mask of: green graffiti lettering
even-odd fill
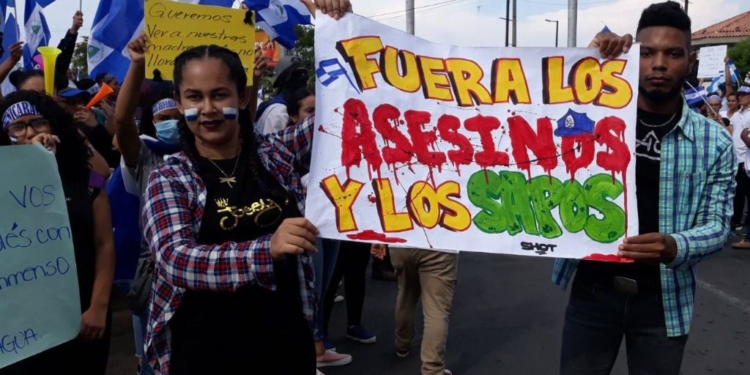
[[[613,179],[610,175],[604,174],[598,174],[589,178],[584,185],[584,189],[586,196],[586,201],[591,208],[600,212],[602,216],[601,219],[592,214],[587,220],[584,228],[587,236],[596,241],[602,243],[612,243],[625,234],[625,220],[626,216],[624,210],[619,206],[610,200],[616,198],[623,193],[623,186],[621,182]]]
[[[499,175],[492,171],[485,170],[474,173],[470,178],[467,185],[467,189],[469,200],[477,207],[483,209],[478,214],[474,216],[473,221],[477,228],[482,231],[488,233],[501,233],[505,231],[507,227],[507,222],[505,217],[502,212],[503,210],[502,206],[498,201],[500,198],[500,187],[501,183]]]
[[[576,233],[583,230],[589,215],[587,201],[582,187],[578,181],[572,180],[564,183],[561,193],[560,216],[562,223],[566,230],[572,233]]]
[[[521,172],[502,171],[499,174],[501,181],[501,187],[500,192],[503,209],[503,212],[507,218],[509,234],[514,235],[523,231],[529,234],[539,234],[536,224],[536,221],[525,175]]]
[[[561,192],[563,184],[556,177],[542,176],[537,176],[532,179],[530,185],[530,190],[540,234],[544,237],[549,239],[558,237],[562,235],[562,230],[552,215],[552,210],[560,204]]]

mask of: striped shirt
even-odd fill
[[[696,288],[695,265],[704,259],[722,250],[730,231],[729,223],[733,210],[733,201],[735,189],[736,157],[731,136],[723,127],[684,106],[681,119],[675,128],[664,137],[661,143],[661,152],[659,198],[659,227],[661,233],[671,235],[676,241],[678,254],[670,264],[661,264],[660,269],[663,304],[667,335],[672,338],[689,334]],[[554,266],[552,282],[566,289],[578,265],[578,260],[568,259],[558,259]]]
[[[168,375],[171,353],[171,339],[168,323],[179,307],[185,289],[208,291],[234,291],[247,284],[254,284],[270,290],[276,290],[276,282],[273,270],[273,260],[270,253],[271,236],[267,235],[248,242],[213,245],[198,245],[195,240],[199,232],[207,195],[205,184],[196,173],[190,160],[184,152],[167,157],[165,163],[151,173],[145,197],[146,201],[143,213],[144,235],[156,260],[152,292],[150,296],[150,315],[147,333],[147,357],[157,374]],[[304,213],[305,203],[300,175],[308,173],[314,122],[314,117],[310,117],[297,126],[287,128],[282,132],[265,136],[259,140],[258,152],[264,166],[297,201],[299,210]],[[310,256],[297,256],[303,314],[312,327],[316,302]]]

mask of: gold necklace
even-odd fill
[[[207,158],[207,160],[219,170],[224,176],[219,178],[220,183],[226,183],[230,188],[234,188],[233,187],[232,183],[237,183],[235,175],[237,169],[239,160],[241,156],[241,152],[239,152],[236,157],[236,162],[231,174],[229,175],[213,161]]]

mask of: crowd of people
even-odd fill
[[[127,46],[131,64],[121,84],[110,74],[75,81],[68,71],[83,15],[78,11],[63,41],[55,72],[11,71],[21,58],[21,43],[13,45],[0,69],[0,81],[9,75],[17,91],[0,100],[3,128],[0,145],[35,144],[55,153],[66,198],[76,256],[82,316],[79,338],[0,370],[0,374],[105,374],[111,330],[110,298],[116,269],[133,267],[128,294],[140,375],[229,374],[252,372],[285,375],[321,374],[320,368],[351,364],[352,356],[338,351],[328,335],[331,313],[343,280],[347,315],[346,337],[363,344],[375,344],[377,336],[363,325],[367,267],[372,258],[372,278],[398,282],[398,294],[394,309],[395,356],[409,357],[415,337],[416,304],[422,300],[424,320],[420,357],[423,375],[451,374],[445,363],[450,318],[459,260],[458,251],[424,250],[321,239],[315,224],[303,218],[315,119],[315,90],[302,59],[286,55],[274,68],[274,97],[256,107],[258,87],[268,63],[258,51],[251,84],[237,53],[218,46],[195,47],[181,53],[174,63],[173,81],[164,81],[159,70],[146,80],[147,37],[142,33]],[[640,231],[620,245],[619,255],[635,263],[557,260],[552,282],[572,289],[564,323],[560,374],[609,374],[625,337],[630,374],[678,374],[690,328],[695,288],[694,265],[722,249],[731,229],[741,231],[750,224],[745,211],[750,192],[750,71],[744,83],[727,77],[723,91],[710,95],[695,111],[688,107],[682,94],[696,58],[690,46],[691,20],[675,1],[653,4],[643,11],[635,37],[602,32],[590,44],[606,59],[628,51],[634,40],[641,45],[635,160]],[[315,0],[324,15],[339,18],[352,9],[348,0]],[[90,109],[86,105],[106,83],[114,91]],[[55,74],[55,93],[45,93],[44,74]],[[734,248],[750,249],[749,230]],[[658,138],[658,147],[646,147],[649,136]]]

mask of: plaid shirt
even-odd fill
[[[665,136],[661,143],[660,183],[659,188],[659,225],[661,233],[670,234],[677,243],[678,254],[670,264],[661,264],[661,280],[664,314],[668,337],[682,336],[689,333],[696,287],[694,266],[707,257],[721,251],[730,231],[729,220],[732,214],[735,186],[736,158],[731,137],[727,131],[714,122],[692,111],[684,104],[681,120],[673,130]],[[566,289],[578,264],[578,260],[566,259],[557,259],[551,280]]]
[[[150,174],[143,215],[145,236],[156,261],[153,284],[150,300],[150,316],[146,339],[147,345],[147,357],[157,374],[168,375],[171,352],[171,337],[168,324],[180,305],[181,298],[186,289],[208,291],[233,291],[247,284],[255,284],[270,290],[276,289],[272,258],[270,254],[271,235],[262,236],[253,241],[238,243],[225,243],[218,245],[196,245],[196,237],[199,232],[207,195],[205,184],[196,173],[190,160],[184,153],[178,153],[168,158],[162,166]],[[285,189],[297,199],[299,211],[304,212],[304,198],[300,175],[307,172],[313,134],[314,116],[299,125],[259,139],[258,152],[266,169],[270,171]],[[298,271],[304,316],[312,325],[317,297],[314,292],[313,273],[309,256],[298,256]]]

